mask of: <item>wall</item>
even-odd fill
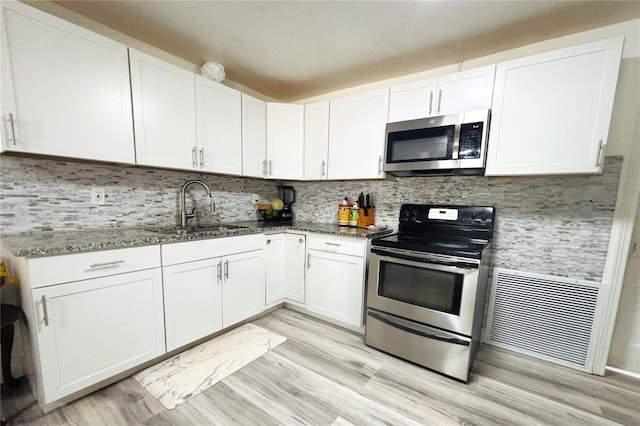
[[[601,279],[616,199],[616,195],[622,162],[622,157],[607,157],[603,175],[581,176],[503,178],[491,177],[425,177],[380,181],[295,182],[290,183],[296,188],[298,200],[294,206],[296,219],[336,223],[338,202],[346,196],[356,198],[360,192],[371,193],[376,205],[376,223],[396,227],[400,206],[404,203],[495,205],[497,214],[493,258],[494,266],[596,281]]]
[[[611,366],[633,372],[640,375],[640,215],[636,215],[634,230],[632,239],[633,243],[631,253],[628,259],[620,301],[611,346],[608,362]],[[640,203],[637,210],[640,211]]]
[[[210,186],[216,206],[216,213],[209,212],[209,200],[203,188],[198,185],[190,187],[187,200],[187,207],[197,206],[195,223],[208,223],[218,221],[252,220],[257,218],[253,204],[253,193],[267,199],[276,194],[275,183],[263,180],[168,170],[157,170],[138,167],[111,166],[49,159],[39,159],[3,156],[0,160],[0,227],[3,233],[123,226],[136,226],[156,224],[179,224],[179,192],[184,182],[190,179],[201,178]],[[100,206],[90,204],[90,187],[105,187],[106,205]]]

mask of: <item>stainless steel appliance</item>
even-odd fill
[[[398,233],[373,239],[371,244],[367,285],[367,317],[365,339],[366,344],[442,373],[453,378],[466,382],[480,339],[488,274],[495,211],[493,207],[406,204],[401,207]]]
[[[277,187],[278,197],[282,200],[284,205],[282,210],[280,214],[280,220],[285,221],[293,221],[293,216],[292,205],[296,199],[296,193],[295,189],[291,186],[281,185],[283,184],[278,184]]]
[[[451,175],[456,174],[484,174],[490,116],[490,110],[479,110],[461,113],[399,122],[388,123],[386,127],[386,143],[384,163],[384,172],[397,176],[421,176],[437,174]]]

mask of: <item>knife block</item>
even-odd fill
[[[375,225],[375,208],[370,208],[367,210],[368,216],[365,216],[365,212],[364,208],[359,208],[358,214],[358,218],[357,227],[361,228],[365,228],[370,225]]]

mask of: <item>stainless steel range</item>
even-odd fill
[[[404,204],[400,209],[399,232],[372,240],[367,285],[367,315],[365,343],[370,346],[419,364],[464,382],[468,381],[470,368],[480,341],[495,211],[493,207]]]

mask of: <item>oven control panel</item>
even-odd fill
[[[458,209],[438,208],[430,208],[428,211],[428,219],[454,220],[453,221],[458,219]]]
[[[464,226],[469,226],[485,228],[492,228],[495,215],[495,208],[487,206],[466,206],[444,205],[408,204],[404,204],[401,208],[399,219],[401,223],[418,225],[431,223],[438,224],[452,224]]]

